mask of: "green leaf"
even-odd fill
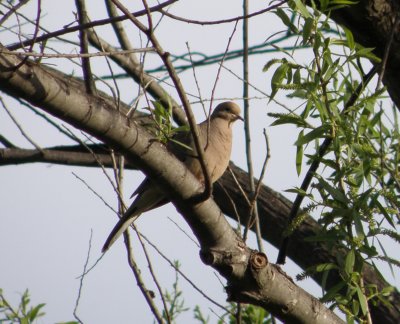
[[[356,53],[353,55],[356,57],[363,57],[368,59],[371,60],[376,63],[380,63],[381,61],[381,59],[372,52],[376,49],[374,48],[367,48],[363,47],[359,49],[356,49]],[[360,45],[359,45],[360,47],[362,46]]]
[[[316,268],[316,270],[317,272],[321,272],[331,270],[335,269],[334,270],[338,269],[338,266],[336,264],[332,263],[325,263],[323,264],[319,264]]]
[[[352,50],[354,50],[355,46],[354,38],[352,32],[347,28],[343,26],[342,27],[344,31],[346,36],[347,42],[348,47]]]
[[[312,128],[312,126],[305,120],[300,116],[297,115],[293,113],[286,114],[268,113],[268,116],[272,117],[277,119],[270,126],[274,126],[286,124],[291,124],[304,128]]]
[[[302,16],[306,18],[311,18],[311,16],[306,7],[301,0],[293,0],[296,6],[296,7],[299,11]]]
[[[295,143],[296,147],[297,146],[306,144],[316,139],[323,138],[324,138],[326,133],[329,128],[327,125],[323,125],[321,126],[316,128],[311,131],[305,135],[300,138],[299,137]]]
[[[358,285],[357,288],[357,292],[358,300],[359,300],[363,316],[364,315],[366,315],[368,310],[367,298],[366,297],[361,290],[361,289]]]
[[[346,205],[348,204],[348,200],[344,193],[343,193],[339,190],[333,187],[320,176],[317,176],[319,183],[322,187],[324,189],[331,195],[333,199]]]
[[[361,216],[358,212],[354,211],[352,217],[353,218],[356,232],[358,238],[362,240],[365,238],[365,234],[363,226],[361,220]]]
[[[300,175],[302,166],[303,154],[303,145],[297,145],[296,156],[296,169],[298,176]],[[303,129],[299,134],[298,139],[299,140],[303,137],[304,131]]]
[[[305,45],[308,41],[311,35],[312,30],[314,25],[314,19],[310,18],[306,18],[303,28],[303,30],[302,34],[303,38],[302,43]]]
[[[153,101],[153,100],[151,101],[154,107],[154,114],[158,117],[164,117],[164,118],[169,115],[167,111],[161,103],[157,101]]]
[[[293,82],[296,84],[300,84],[301,82],[301,75],[300,68],[296,69],[296,70],[293,77]]]
[[[396,226],[391,217],[387,212],[386,210],[375,196],[374,200],[374,203],[378,208],[390,225],[395,229],[396,229]]]
[[[306,193],[308,192],[306,192],[300,188],[291,188],[293,189],[288,189],[284,191],[286,192],[298,194],[304,196],[310,196]]]
[[[322,301],[320,302],[327,302],[333,300],[335,296],[340,290],[346,286],[346,283],[342,281],[330,288],[326,293],[320,300]]]
[[[293,33],[298,34],[299,31],[298,31],[297,27],[293,24],[291,20],[287,15],[283,9],[279,8],[275,11],[275,13],[281,20]]]
[[[171,130],[172,135],[173,134],[181,132],[189,132],[190,130],[190,129],[189,125],[184,125],[177,127]]]
[[[320,8],[321,12],[325,12],[327,9],[329,4],[329,0],[321,0],[320,3]]]
[[[43,314],[43,313],[41,314],[39,313],[40,309],[44,307],[46,305],[43,303],[38,305],[29,311],[28,315],[29,319],[29,321],[33,321],[34,320],[38,317],[42,316]]]
[[[384,287],[381,291],[380,293],[384,296],[387,297],[391,295],[395,290],[396,289],[392,286],[386,286],[388,287]]]
[[[347,254],[345,260],[345,267],[344,269],[346,273],[350,275],[353,272],[355,260],[355,253],[353,249],[351,249]]]
[[[352,311],[354,315],[357,315],[359,312],[360,304],[357,300],[353,300],[352,303]]]
[[[278,90],[278,85],[280,85],[286,76],[289,66],[285,63],[284,63],[278,67],[274,73],[271,79],[271,86],[272,90],[269,102],[270,101],[273,99],[276,94]]]

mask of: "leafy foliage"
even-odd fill
[[[178,286],[179,278],[177,270],[175,274],[175,280],[172,287],[172,291],[170,293],[167,289],[164,294],[164,298],[168,306],[168,317],[165,310],[163,310],[163,318],[169,322],[174,322],[179,315],[189,310],[189,308],[185,307],[184,303],[184,299],[181,291]],[[180,266],[179,261],[175,261],[175,268],[178,269]]]
[[[263,308],[252,305],[241,305],[242,309],[241,310],[241,323],[246,324],[269,324],[274,322],[270,314]],[[237,314],[237,304],[231,302],[229,309],[231,313],[224,314],[217,323],[220,324],[225,323],[234,324],[238,322],[236,317],[231,314]]]
[[[152,118],[152,122],[148,124],[146,128],[161,142],[165,144],[170,140],[171,140],[181,145],[185,145],[178,142],[173,139],[174,135],[180,132],[187,131],[189,130],[188,126],[174,127],[172,121],[172,106],[164,107],[160,102],[156,101],[152,101],[153,108],[147,108]]]
[[[41,310],[46,304],[40,304],[33,307],[29,307],[30,301],[29,293],[27,289],[21,296],[21,300],[17,308],[13,307],[7,300],[4,295],[2,290],[0,288],[0,314],[2,314],[2,318],[0,320],[1,323],[20,323],[25,324],[32,323],[38,318],[43,316],[45,314]]]
[[[35,306],[30,306],[31,301],[30,298],[28,289],[22,295],[19,304],[17,307],[12,306],[3,293],[2,289],[0,289],[0,323],[4,324],[9,323],[29,324],[32,323],[37,322],[37,320],[45,315],[45,314],[42,310],[45,305],[44,303],[39,304]],[[70,322],[58,323],[59,324],[76,324],[79,322],[71,321]]]
[[[400,174],[399,162],[400,136],[397,110],[385,98],[385,88],[367,86],[370,80],[364,72],[365,58],[378,62],[371,49],[365,48],[356,43],[350,31],[346,29],[337,31],[338,38],[325,31],[331,29],[328,18],[331,10],[352,4],[348,1],[323,1],[320,8],[313,7],[309,10],[300,1],[290,1],[288,12],[297,14],[296,21],[288,20],[288,15],[281,9],[276,11],[277,16],[299,36],[298,43],[311,47],[312,57],[309,62],[302,63],[294,60],[293,55],[285,53],[289,58],[276,58],[266,63],[264,70],[277,66],[271,80],[271,100],[281,91],[289,91],[287,96],[300,103],[299,108],[289,113],[270,113],[274,119],[273,126],[290,124],[300,129],[295,144],[297,148],[296,167],[298,174],[302,174],[302,167],[315,161],[320,162],[320,168],[312,174],[314,182],[307,192],[300,189],[292,189],[296,194],[306,196],[310,202],[305,211],[318,210],[320,214],[318,220],[325,230],[317,236],[309,239],[329,244],[339,242],[347,253],[345,259],[338,257],[337,264],[318,265],[306,271],[301,277],[317,272],[327,273],[332,269],[338,269],[343,280],[326,292],[322,300],[331,302],[345,313],[349,322],[366,320],[369,316],[368,301],[387,303],[391,288],[385,288],[379,291],[376,286],[366,286],[361,275],[366,261],[379,271],[375,265],[377,260],[383,260],[391,265],[399,265],[398,261],[389,257],[380,242],[380,237],[384,236],[398,243],[399,236],[397,231],[400,218]],[[293,231],[302,220],[303,211],[294,221],[288,232]],[[329,148],[320,156],[320,149],[324,142]]]

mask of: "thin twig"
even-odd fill
[[[28,142],[32,144],[38,151],[43,152],[42,148],[28,135],[20,124],[7,107],[2,97],[0,97],[0,101],[2,105],[6,112],[13,122],[17,127]]]
[[[23,41],[7,46],[7,48],[11,51],[22,48],[25,46],[28,46],[36,42],[40,42],[63,35],[71,33],[79,30],[91,28],[98,26],[106,25],[113,22],[118,21],[123,21],[129,19],[125,14],[114,18],[109,18],[98,20],[80,25],[64,28],[57,31],[46,34],[36,38],[37,39],[31,39]],[[169,0],[165,2],[148,9],[151,11],[157,11],[178,1],[179,0]],[[132,14],[136,17],[139,17],[147,14],[147,10],[140,10]]]
[[[249,14],[226,19],[219,20],[213,21],[202,21],[189,19],[180,17],[164,11],[163,9],[157,10],[159,11],[165,15],[175,20],[181,21],[186,23],[204,25],[218,25],[226,23],[237,22],[241,20],[248,19],[258,15],[260,15],[267,12],[277,8],[281,6],[283,4],[287,2],[287,0],[284,0],[277,3],[259,11]]]
[[[189,42],[186,42],[187,50],[188,48],[189,58],[192,64],[193,77],[194,77],[195,82],[198,94],[199,97],[198,97],[203,109],[206,118],[208,118],[208,115],[206,111],[204,101],[202,96],[196,73],[196,69],[192,59],[192,53],[189,44]]]
[[[66,54],[68,53],[56,54],[44,53],[28,52],[12,51],[12,52],[0,50],[0,54],[31,57],[42,58],[85,58],[98,57],[118,55],[123,55],[135,53],[146,52],[153,52],[156,50],[152,47],[143,48],[126,50],[124,50],[107,52],[105,51],[93,53],[84,53]]]
[[[36,39],[40,29],[40,25],[41,9],[41,0],[38,0],[37,11],[35,22],[34,21],[35,29],[33,35],[33,41],[31,45],[30,46],[28,51],[31,52],[36,41]],[[14,67],[16,71],[17,70],[27,62],[28,58],[29,57],[24,57],[20,63],[16,66]]]
[[[248,81],[247,81],[249,86],[261,94],[265,96],[265,98],[259,98],[252,96],[251,98],[250,96],[246,98],[252,99],[254,98],[259,99],[263,99],[267,98],[270,99],[270,95],[265,92]],[[223,68],[226,70],[238,79],[243,82],[246,82],[243,78],[232,70],[224,66]],[[292,109],[289,108],[278,101],[274,98],[273,97],[272,101],[283,108],[289,112],[292,112]],[[243,99],[243,97],[240,98]]]
[[[246,193],[242,187],[236,176],[233,171],[231,167],[229,166],[228,165],[228,170],[230,173],[243,197],[249,208],[250,206],[251,208],[251,203]]]
[[[258,180],[257,186],[255,192],[255,201],[259,195],[262,185],[262,181],[264,177],[267,165],[269,160],[271,156],[270,150],[269,139],[265,128],[263,132],[264,136],[266,145],[266,154],[262,169],[260,176]]]
[[[268,137],[266,133],[266,132],[265,128],[263,132],[264,136],[266,145],[266,154],[260,176],[259,176],[256,188],[254,192],[254,197],[251,202],[251,205],[249,215],[252,215],[255,207],[256,207],[257,200],[259,195],[266,169],[269,160],[271,155],[270,152],[270,147]],[[249,229],[253,226],[255,219],[253,219],[249,218],[247,225],[245,229],[245,233],[243,235],[244,238],[246,238]]]
[[[228,40],[228,42],[224,53],[220,62],[219,61],[219,65],[217,73],[213,87],[211,93],[210,108],[209,112],[211,112],[212,105],[214,97],[214,95],[221,71],[224,61],[229,50],[230,45],[233,37],[236,31],[238,21],[237,21],[234,26],[233,30]],[[209,125],[208,123],[208,127],[209,129]]]
[[[249,71],[248,60],[249,54],[248,35],[249,33],[248,22],[247,18],[243,20],[243,75],[244,83],[243,81],[244,123],[246,150],[246,156],[248,172],[248,176],[252,201],[249,213],[248,222],[247,222],[243,236],[244,241],[246,241],[248,231],[253,218],[255,223],[255,230],[258,248],[260,252],[264,252],[260,227],[257,199],[255,192],[254,176],[252,155],[251,146],[250,121],[250,107],[248,98],[249,96]],[[243,16],[248,16],[248,0],[243,0]]]
[[[141,235],[135,226],[133,226],[145,256],[150,274],[156,286],[163,304],[166,319],[168,323],[171,323],[171,318],[169,313],[168,308],[163,292],[162,293],[162,288],[158,280],[154,271],[150,257],[145,245],[141,237]]]
[[[7,148],[17,148],[17,146],[7,139],[7,138],[0,134],[0,143],[1,143]]]
[[[85,85],[86,91],[89,94],[96,94],[96,88],[95,84],[91,70],[91,66],[89,57],[82,57],[82,67],[83,77]],[[87,14],[85,0],[75,0],[76,5],[78,14],[78,21],[80,25],[89,22],[89,19]],[[88,35],[86,29],[81,29],[83,30],[79,30],[80,50],[80,54],[88,54]]]
[[[200,248],[200,247],[199,243],[190,236],[177,222],[175,222],[172,218],[168,217],[168,218],[182,233],[188,238],[199,248]]]
[[[221,62],[220,60],[219,65],[216,77],[215,76],[215,81],[211,92],[210,105],[209,109],[208,116],[210,116],[213,103],[214,99],[214,95],[221,71],[227,52],[228,53],[231,42],[232,39],[236,31],[238,21],[236,21],[232,32],[228,40],[228,42],[223,56],[222,57]],[[207,129],[207,139],[205,147],[207,148],[209,143],[210,133],[210,118],[208,118]]]
[[[0,19],[0,26],[15,12],[29,1],[31,0],[20,0],[16,5],[10,8],[7,8],[10,10],[6,13],[2,15],[4,16]],[[4,4],[1,5],[5,6],[6,8],[8,7]]]
[[[175,265],[164,253],[159,250],[157,246],[150,241],[147,237],[142,234],[139,235],[161,256],[161,257],[169,263],[171,267],[172,267],[197,291],[206,299],[215,305],[229,313],[231,312],[225,307],[217,302],[207,295],[192,281],[178,268]]]
[[[42,118],[49,124],[56,128],[58,131],[66,136],[70,139],[77,142],[77,143],[81,143],[77,140],[75,135],[72,135],[61,126],[59,125],[50,118],[44,113],[43,113],[24,100],[17,98],[16,100],[22,105],[26,107],[36,114],[37,115]]]
[[[236,324],[242,324],[242,305],[241,303],[237,303],[236,313],[235,314]]]
[[[115,21],[111,23],[111,24],[114,30],[114,32],[122,49],[127,50],[133,49],[132,48],[132,46],[129,40],[129,38],[125,30],[121,21]],[[117,11],[115,6],[111,0],[106,0],[106,6],[108,14],[110,18],[114,18],[118,16]],[[136,60],[136,57],[133,57],[134,60]]]
[[[117,197],[119,214],[122,215],[125,211],[126,210],[125,205],[123,198],[123,183],[124,169],[124,165],[125,159],[123,155],[119,156],[118,162],[115,155],[114,150],[111,150],[110,155],[112,162],[112,168],[114,173],[114,177],[116,184],[116,189],[118,193]]]
[[[110,176],[109,175],[105,167],[101,162],[96,153],[83,141],[80,138],[76,137],[76,138],[80,143],[83,146],[91,153],[94,159],[95,159],[99,166],[102,170],[103,174],[105,175],[112,187],[115,193],[119,196],[120,196],[121,201],[123,201],[123,199],[120,195],[120,192]],[[89,141],[90,139],[86,134],[82,132],[82,135],[86,137]],[[73,131],[68,130],[71,134],[75,136],[72,132]]]
[[[120,158],[117,164],[113,150],[112,150],[111,155],[113,162],[113,166],[115,181],[117,185],[118,195],[117,194],[118,204],[118,210],[120,215],[124,214],[126,210],[126,207],[122,197],[123,197],[123,189],[124,161],[124,157]],[[161,287],[157,279],[153,270],[152,264],[146,248],[141,239],[140,234],[135,226],[132,223],[132,227],[135,231],[141,245],[147,261],[149,270],[154,282],[156,285],[162,300],[166,314],[167,322],[170,323],[170,318],[168,313],[168,309],[163,295]],[[129,233],[125,230],[125,246],[127,250],[128,256],[130,255],[129,260],[130,265],[132,266],[133,256],[131,249],[130,242]],[[143,290],[146,291],[146,300],[148,303],[149,292],[143,284]],[[138,269],[136,263],[135,264],[133,271],[136,272]],[[152,309],[154,305],[149,305]]]
[[[144,72],[143,68],[138,60],[133,55],[129,55],[129,57],[118,55],[110,55],[111,59],[115,62],[144,89],[152,95],[152,97],[158,100],[166,107],[172,104],[173,116],[178,125],[183,125],[187,124],[186,117],[184,111],[180,108],[178,103],[159,85],[158,79]],[[91,43],[95,48],[103,50],[105,49],[109,51],[115,51],[116,49],[103,39],[99,38],[90,38]],[[161,80],[160,82],[167,83]]]
[[[78,294],[73,312],[74,317],[79,323],[83,324],[82,320],[79,317],[77,313],[78,308],[82,292],[83,284],[84,279],[87,273],[87,269],[90,257],[90,253],[92,244],[93,231],[91,228],[89,241],[88,245],[88,249],[86,258],[83,270],[83,274],[79,277],[79,285]]]
[[[144,81],[144,72],[142,67],[135,53],[128,54],[128,64],[129,68],[135,70],[133,71],[138,71],[136,80],[139,85],[138,89],[138,93],[134,104],[130,105],[134,108],[129,110],[126,116],[130,117],[133,112],[135,112],[141,96],[142,94],[142,89]],[[131,43],[123,25],[122,22],[117,21],[112,23],[112,27],[120,45],[123,50],[130,50],[134,48]],[[116,7],[114,3],[110,0],[106,0],[106,5],[108,13],[110,18],[118,16]],[[102,47],[104,42],[98,36],[95,41],[91,41],[93,46],[100,44]],[[135,67],[139,67],[139,69],[135,69]],[[121,59],[124,57],[118,57]],[[122,67],[119,63],[118,65]]]
[[[216,185],[219,185],[229,200],[233,209],[234,213],[236,217],[236,222],[237,220],[239,234],[241,235],[241,221],[240,216],[237,209],[235,201],[233,199],[229,193],[220,181],[217,181]]]
[[[104,198],[93,189],[86,181],[76,174],[77,173],[72,172],[73,175],[79,180],[96,196],[112,211],[117,215],[118,215],[118,211],[114,209],[111,205],[106,202]]]
[[[123,235],[124,235],[124,240],[126,248],[128,260],[129,265],[133,273],[136,280],[138,286],[141,291],[155,318],[159,324],[163,324],[164,322],[163,318],[153,300],[154,296],[154,292],[147,289],[142,278],[140,270],[135,261],[132,249],[130,245],[130,237],[128,231],[125,231]]]

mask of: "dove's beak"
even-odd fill
[[[234,120],[238,120],[238,119],[244,122],[244,118],[243,117],[239,115],[235,115],[236,117],[237,118]]]

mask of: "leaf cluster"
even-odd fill
[[[341,245],[346,256],[342,261],[339,256],[336,264],[316,265],[302,274],[302,278],[317,272],[322,272],[326,278],[330,270],[338,270],[343,280],[326,292],[322,300],[333,303],[332,307],[339,307],[346,315],[349,321],[364,321],[368,316],[368,302],[388,303],[391,288],[385,288],[379,291],[377,287],[365,285],[361,274],[366,261],[379,271],[375,265],[376,260],[385,260],[391,267],[400,263],[388,255],[381,243],[382,236],[392,239],[394,244],[399,243],[398,227],[400,216],[400,156],[400,135],[397,110],[387,99],[385,89],[369,87],[364,68],[367,64],[365,59],[378,61],[371,50],[356,43],[350,31],[346,29],[338,29],[336,34],[330,33],[329,11],[352,3],[347,1],[323,1],[319,7],[306,8],[301,1],[290,1],[288,10],[278,9],[275,14],[298,36],[298,44],[310,46],[311,59],[303,63],[294,60],[292,55],[285,52],[285,57],[272,59],[264,65],[264,72],[276,66],[271,79],[271,100],[280,92],[285,92],[288,97],[301,103],[297,109],[289,112],[277,112],[268,114],[274,119],[273,126],[290,124],[300,129],[294,143],[296,150],[295,164],[298,175],[302,175],[303,167],[317,161],[320,167],[313,174],[313,182],[306,192],[299,188],[287,190],[308,198],[309,203],[286,231],[291,233],[301,222],[305,211],[319,211],[318,221],[323,227],[323,232],[309,240]],[[325,143],[329,148],[320,155],[320,148]],[[297,20],[288,19],[294,12]]]

